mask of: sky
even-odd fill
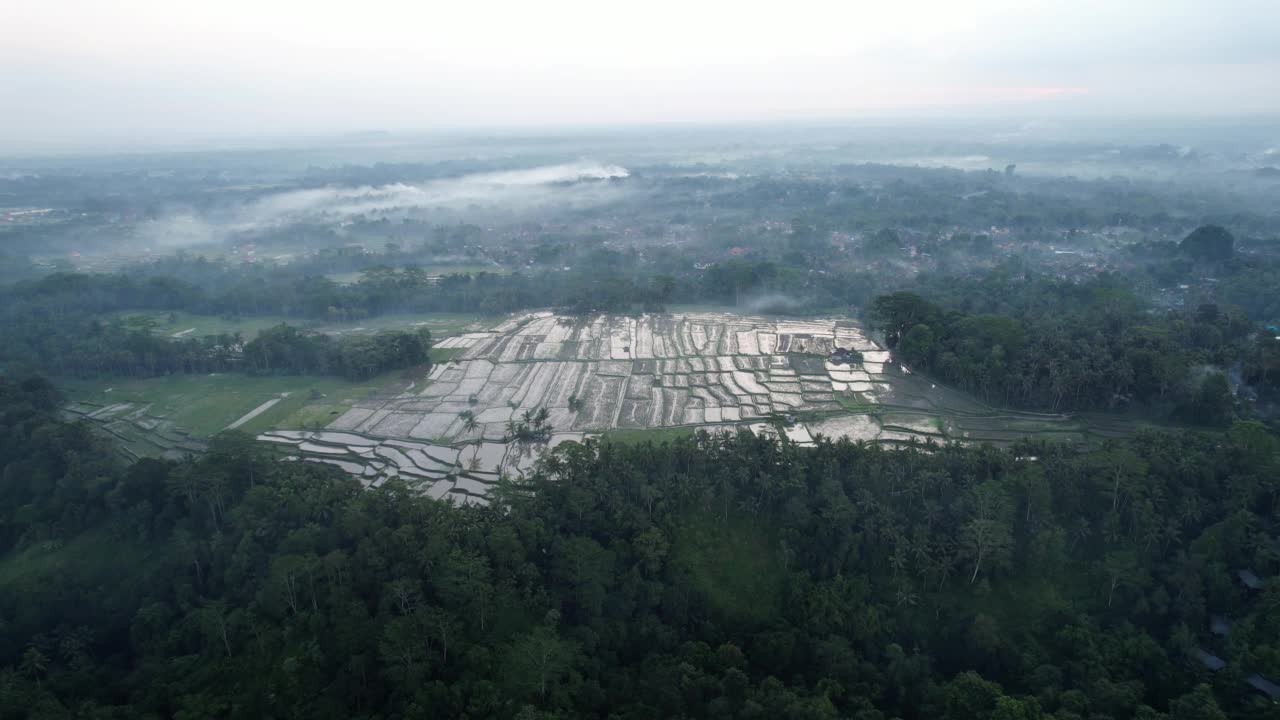
[[[1075,0],[1057,3],[994,0],[894,1],[609,0],[363,0],[357,3],[314,0],[6,0],[0,3],[0,137],[9,145],[38,147],[103,140],[172,141],[241,136],[481,128],[799,121],[870,117],[1018,115],[1022,117],[1280,115],[1280,3],[1275,0]]]

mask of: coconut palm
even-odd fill
[[[549,424],[549,410],[545,407],[540,407],[533,417],[533,425],[534,433],[541,439],[545,440],[549,438],[551,433],[552,428]]]

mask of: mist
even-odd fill
[[[241,213],[244,225],[255,226],[277,224],[283,221],[329,219],[437,208],[459,209],[471,206],[499,206],[509,209],[519,209],[554,203],[565,205],[601,202],[607,197],[590,184],[574,185],[580,181],[620,179],[630,176],[624,167],[589,162],[576,163],[490,173],[481,173],[416,185],[398,184],[375,187],[341,188],[325,188],[276,194],[258,201]]]
[[[201,213],[188,209],[175,210],[139,224],[135,237],[142,246],[169,249],[209,245],[239,238],[251,238],[255,233],[297,224],[340,224],[355,218],[430,218],[434,213],[447,212],[452,221],[477,220],[498,215],[508,218],[546,208],[561,210],[599,206],[622,199],[628,190],[609,181],[623,181],[631,175],[625,167],[590,161],[575,162],[494,172],[476,173],[416,184],[398,183],[374,186],[334,186],[270,193],[244,204]]]
[[[754,314],[777,314],[796,310],[805,306],[807,301],[793,295],[777,292],[769,292],[749,295],[739,301],[738,308],[746,312]]]

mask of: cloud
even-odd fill
[[[518,213],[549,207],[572,209],[597,206],[618,199],[625,190],[599,181],[626,179],[631,173],[622,166],[586,161],[581,162],[475,174],[417,184],[398,183],[378,186],[335,186],[273,193],[242,206],[203,216],[185,209],[137,225],[136,238],[148,247],[179,247],[212,244],[233,236],[303,222],[337,222],[359,216],[407,215],[438,210],[466,211],[476,209],[490,216],[495,212]]]
[[[573,192],[576,182],[629,178],[629,170],[620,166],[583,161],[577,163],[543,166],[526,169],[475,174],[414,185],[399,183],[381,186],[333,187],[279,193],[259,200],[243,210],[235,224],[245,229],[294,221],[343,218],[365,215],[439,208],[460,209],[472,206],[499,206],[517,209],[557,202],[571,205],[587,194]]]

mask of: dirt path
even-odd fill
[[[233,430],[248,422],[272,407],[279,402],[283,398],[274,398],[261,404],[225,428],[227,430]]]

